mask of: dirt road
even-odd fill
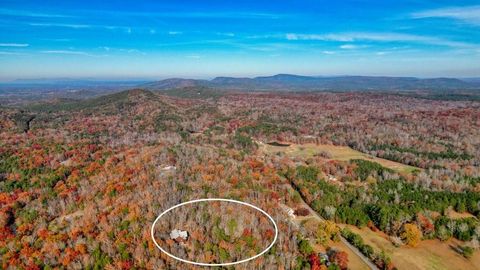
[[[370,269],[375,270],[379,270],[379,268],[374,264],[365,256],[355,247],[349,243],[346,239],[341,236],[340,235],[340,239],[342,243],[346,246],[364,262]],[[315,211],[301,198],[301,202],[303,205],[303,207],[307,208],[310,212],[313,217],[319,221],[324,221],[326,220],[322,217]],[[290,188],[295,189],[292,185],[289,185]]]

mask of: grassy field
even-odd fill
[[[415,170],[421,170],[415,167],[384,159],[371,156],[346,146],[323,145],[309,144],[304,144],[300,145],[296,144],[290,144],[290,146],[274,146],[263,143],[259,143],[260,149],[267,153],[273,154],[278,153],[284,153],[287,155],[294,157],[310,157],[323,152],[328,152],[333,160],[347,161],[353,159],[363,159],[379,163],[383,166],[394,170],[398,172],[409,173]]]
[[[355,254],[341,242],[332,242],[329,247],[335,248],[339,250],[345,251],[348,255],[348,259],[349,261],[348,265],[349,269],[354,270],[369,270],[370,268]]]
[[[349,249],[346,245],[339,241],[337,242],[329,241],[328,244],[329,247],[339,250],[344,251],[348,254],[348,258],[349,262],[348,265],[349,269],[354,270],[366,270],[370,269],[358,256]],[[305,217],[297,217],[293,219],[299,226],[303,226],[306,230],[312,232],[316,232],[318,225],[318,221],[314,219],[310,214],[309,216]],[[325,247],[319,244],[315,241],[314,237],[310,237],[310,241],[315,252],[321,252],[326,253]]]
[[[463,213],[459,213],[453,210],[451,210],[447,212],[447,216],[452,219],[472,218],[475,218],[475,216],[470,213],[467,212]]]
[[[383,251],[390,256],[395,266],[399,269],[419,270],[428,269],[442,270],[453,269],[480,269],[480,252],[475,252],[473,258],[467,259],[454,251],[451,247],[460,244],[459,240],[452,239],[445,242],[438,240],[426,240],[421,242],[418,247],[413,248],[408,246],[396,247],[391,243],[387,235],[381,232],[374,232],[367,228],[360,229],[353,226],[347,226],[354,232],[361,235],[366,244],[370,245],[378,252]],[[341,146],[326,145],[304,144],[303,145],[291,144],[288,146],[274,146],[267,144],[257,142],[261,150],[269,154],[283,153],[291,157],[299,157],[304,158],[313,156],[322,152],[328,152],[333,160],[347,161],[353,159],[362,159],[372,161],[399,172],[409,173],[418,168],[387,160],[370,156],[347,147]],[[340,242],[336,243],[331,242],[329,245],[345,251],[349,254],[349,267],[352,269],[369,269],[364,263],[344,245]],[[315,231],[316,226],[312,225],[311,215],[310,217],[296,217],[295,221],[300,224],[308,231]],[[448,215],[453,218],[460,218],[469,216],[471,214],[452,212]],[[320,251],[322,247],[315,244],[316,251]],[[338,224],[342,228],[347,225]]]
[[[471,259],[467,259],[455,252],[450,246],[460,244],[457,240],[451,240],[444,242],[437,240],[426,240],[421,242],[418,247],[413,248],[408,246],[396,247],[389,241],[386,235],[380,232],[374,232],[367,228],[360,229],[353,226],[347,226],[354,232],[361,235],[365,242],[377,250],[383,250],[391,257],[394,264],[398,269],[420,270],[427,269],[445,270],[450,269],[480,269],[480,253],[476,251]],[[345,228],[345,225],[340,226]]]

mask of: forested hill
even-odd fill
[[[480,83],[474,80],[463,80],[452,78],[430,78],[426,79],[411,77],[384,77],[362,76],[347,76],[325,77],[305,76],[285,74],[280,74],[272,76],[249,78],[217,77],[211,80],[204,80],[182,79],[178,78],[172,79],[168,79],[144,84],[139,86],[141,87],[153,90],[162,90],[197,86],[224,89],[251,91],[270,91],[274,90],[293,91],[316,91],[320,90],[341,91],[355,91],[359,90],[378,91],[437,90],[439,91],[452,90],[469,90],[480,89]]]
[[[186,79],[182,78],[173,78],[156,81],[104,81],[82,80],[21,80],[10,83],[0,83],[0,104],[14,106],[41,101],[50,101],[55,99],[67,101],[72,101],[98,97],[109,94],[134,88],[155,91],[163,91],[165,95],[180,97],[197,98],[218,98],[228,92],[253,92],[257,91],[280,92],[311,92],[318,91],[341,92],[375,92],[388,94],[393,93],[428,99],[447,100],[480,100],[480,80],[476,78],[457,79],[453,78],[437,78],[423,79],[411,77],[380,77],[358,76],[318,77],[284,74],[279,74],[272,76],[250,78],[218,77],[211,80]]]

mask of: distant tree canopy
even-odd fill
[[[411,184],[402,179],[394,180],[384,180],[370,185],[369,189],[347,186],[341,187],[328,183],[322,179],[318,179],[320,169],[310,166],[297,166],[295,178],[291,172],[286,171],[283,175],[292,181],[302,195],[315,211],[326,217],[332,218],[337,222],[350,224],[362,227],[367,225],[370,220],[381,230],[391,234],[401,234],[403,223],[416,221],[417,213],[427,210],[443,213],[447,208],[452,207],[460,212],[467,211],[475,215],[480,215],[479,203],[480,199],[480,194],[475,192],[467,192],[459,193],[448,191],[431,191]],[[376,174],[386,170],[378,164],[360,162],[361,166],[360,173],[364,177],[372,173]],[[474,219],[467,219],[472,223],[467,226],[471,229],[460,232],[458,230],[450,231],[451,235],[459,239],[470,239],[473,235],[473,226],[480,224]],[[446,223],[443,216],[435,222],[435,229],[441,224]],[[337,206],[333,215],[325,211],[333,205]],[[374,201],[365,198],[376,198]]]
[[[243,132],[248,134],[252,136],[256,136],[260,135],[269,136],[278,134],[284,132],[290,132],[294,134],[297,134],[297,130],[294,128],[285,126],[281,126],[274,124],[266,122],[262,122],[255,125],[251,125],[242,127],[237,129],[238,132]]]
[[[430,152],[420,151],[414,148],[407,148],[391,145],[384,144],[380,145],[372,144],[370,150],[376,151],[379,150],[389,150],[401,153],[411,153],[418,156],[422,156],[427,158],[436,160],[439,159],[456,159],[467,160],[475,158],[473,155],[468,154],[464,152],[460,153],[455,152],[450,146],[446,151],[440,152]],[[395,158],[391,160],[396,160]]]
[[[355,159],[350,161],[358,166],[355,169],[355,173],[357,177],[359,177],[362,181],[366,180],[368,176],[373,175],[371,174],[382,175],[383,173],[384,172],[388,172],[393,173],[394,171],[390,169],[386,168],[379,164],[378,163],[360,159]]]

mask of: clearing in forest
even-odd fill
[[[416,170],[420,170],[419,168],[388,160],[372,156],[358,151],[346,146],[340,146],[320,144],[319,145],[311,143],[305,144],[290,144],[287,146],[277,146],[258,142],[260,149],[266,153],[272,154],[283,153],[293,157],[310,157],[315,155],[326,154],[333,160],[347,161],[354,159],[361,159],[376,162],[387,168],[393,169],[398,172],[406,173],[410,173]]]
[[[453,239],[447,241],[443,242],[437,239],[421,241],[419,245],[415,248],[407,246],[396,247],[388,240],[388,236],[381,232],[375,232],[367,228],[360,229],[354,226],[348,225],[340,225],[342,228],[346,226],[355,233],[360,234],[366,244],[371,245],[374,249],[379,251],[383,250],[387,255],[391,257],[393,264],[399,269],[409,269],[413,270],[434,269],[442,270],[453,269],[480,269],[480,254],[476,251],[471,259],[467,259],[453,250],[450,246],[455,246],[463,242]]]

